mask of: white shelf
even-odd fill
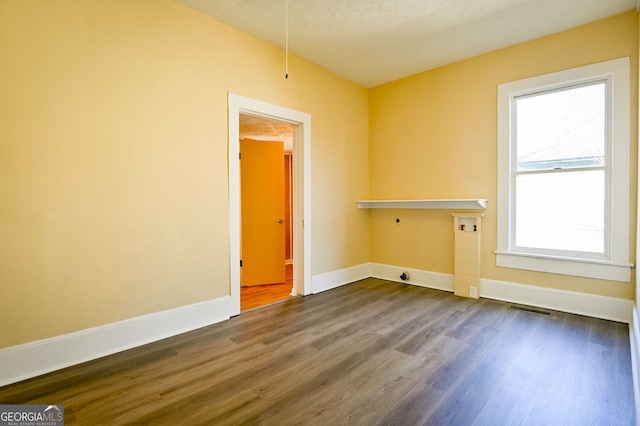
[[[477,209],[486,209],[487,199],[428,199],[426,200],[357,200],[358,208],[365,209]]]

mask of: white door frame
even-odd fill
[[[230,243],[230,316],[240,315],[240,250],[241,224],[239,150],[239,115],[243,113],[260,116],[290,123],[293,125],[293,216],[293,292],[304,295],[312,294],[311,281],[311,124],[311,115],[235,94],[229,93],[228,98],[229,207]]]

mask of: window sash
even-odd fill
[[[538,89],[526,90],[510,97],[511,121],[511,145],[512,154],[509,167],[512,173],[511,182],[511,203],[510,207],[512,219],[509,234],[509,247],[513,252],[566,257],[571,258],[605,260],[610,259],[610,230],[608,219],[611,206],[608,188],[609,184],[610,123],[611,115],[611,90],[610,76],[591,78],[578,82],[558,82],[542,90]],[[518,161],[518,131],[517,127],[518,119],[517,101],[537,96],[568,91],[573,89],[592,86],[604,84],[604,144],[603,161],[593,164],[584,164],[571,166],[534,169],[523,168]],[[597,251],[577,249],[570,245],[565,245],[562,249],[550,242],[546,247],[541,244],[535,246],[518,244],[523,238],[517,234],[519,229],[518,194],[518,176],[578,172],[588,170],[604,170],[603,217],[603,240],[601,248]],[[573,230],[564,228],[559,235],[569,235]],[[539,237],[545,232],[540,232]]]
[[[607,221],[608,217],[608,194],[606,182],[606,168],[601,166],[577,169],[547,170],[531,172],[516,172],[512,208],[514,216],[511,238],[511,246],[515,252],[528,252],[538,254],[550,254],[558,256],[606,260],[609,254]],[[575,190],[553,191],[572,178],[576,181],[578,177],[584,185],[577,190],[581,193],[576,197]],[[535,189],[530,191],[527,184],[536,179],[543,189],[551,189],[535,193]],[[591,215],[582,214],[587,210],[592,211]],[[536,224],[527,227],[532,221]]]
[[[522,145],[529,162],[524,162],[518,157],[512,169],[516,171],[541,170],[589,167],[606,165],[609,142],[610,100],[611,94],[610,79],[600,78],[580,83],[560,84],[550,89],[513,96],[514,131],[515,151],[518,156]],[[548,120],[543,129],[539,126],[531,127],[532,114],[536,120]],[[563,124],[556,120],[560,113],[564,113]],[[556,144],[545,144],[545,141],[555,141]],[[583,109],[578,109],[576,105],[582,103]],[[599,101],[595,105],[588,101]],[[546,103],[545,108],[539,103]],[[584,114],[593,115],[589,117]]]

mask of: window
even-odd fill
[[[630,281],[629,245],[629,169],[630,115],[629,58],[615,60],[500,85],[498,89],[498,237],[497,266],[621,281]]]

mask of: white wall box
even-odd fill
[[[478,298],[480,293],[480,276],[481,278],[480,263],[481,220],[485,213],[452,213],[454,225],[455,247],[454,270],[454,294],[460,296],[465,297]]]

